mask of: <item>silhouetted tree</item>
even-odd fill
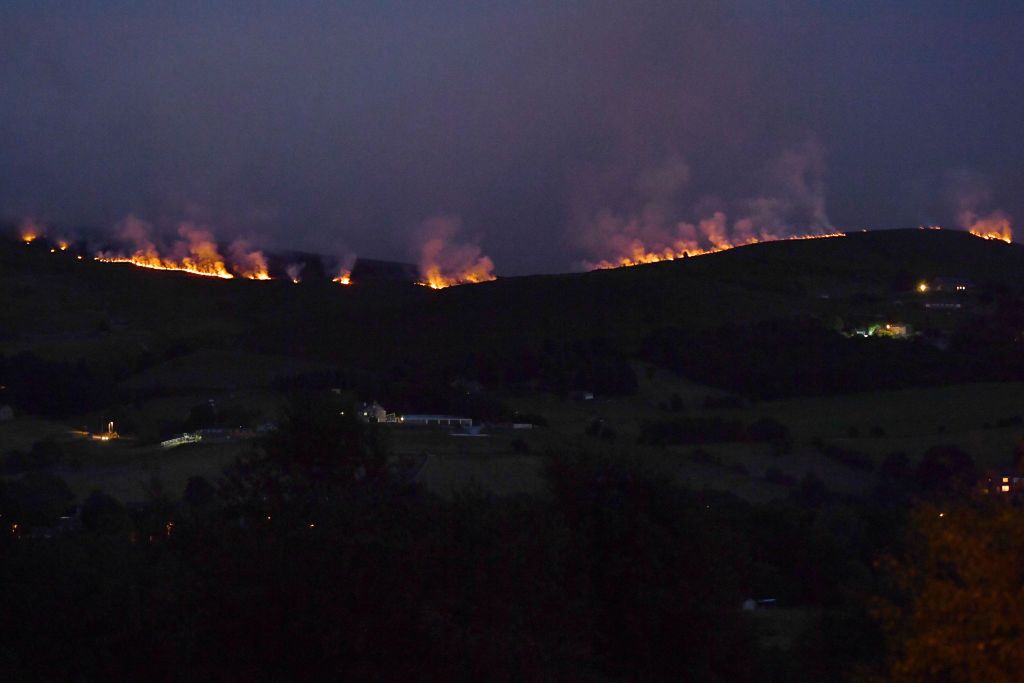
[[[889,680],[910,683],[1007,683],[1020,680],[1024,666],[1024,608],[1019,597],[1024,579],[1024,520],[1018,508],[991,500],[951,505],[924,505],[913,513],[911,527],[911,544],[907,552],[888,564],[897,592],[881,601],[877,613],[887,630],[893,655]]]
[[[956,446],[946,445],[931,447],[925,454],[915,470],[915,478],[920,491],[926,496],[937,497],[959,496],[967,492],[976,485],[978,477],[977,469],[971,456]]]

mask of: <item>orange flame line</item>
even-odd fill
[[[182,264],[138,255],[129,257],[100,254],[94,257],[96,261],[108,263],[126,263],[138,267],[157,270],[183,272],[198,276],[213,277],[224,279],[233,279],[234,275],[226,271],[223,263],[203,264],[192,262],[187,258]]]
[[[612,260],[604,260],[594,263],[585,264],[589,270],[611,269],[675,260],[686,257],[702,256],[725,251],[741,246],[778,241],[822,239],[845,237],[847,233],[839,232],[797,235],[785,237],[760,239],[752,238],[739,243],[720,243],[711,247],[703,248],[693,244],[677,244],[675,248],[668,247],[661,251],[648,251],[641,242],[634,243],[632,253],[618,257]]]

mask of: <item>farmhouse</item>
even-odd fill
[[[985,493],[1007,496],[1018,497],[1024,493],[1024,476],[1017,470],[1011,468],[1002,470],[990,471],[982,480],[982,487]]]
[[[382,423],[387,421],[387,411],[376,401],[364,403],[360,406],[358,416],[363,422],[378,422]]]

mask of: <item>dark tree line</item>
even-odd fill
[[[648,336],[643,343],[642,354],[644,359],[675,371],[695,381],[765,399],[810,395],[823,395],[891,389],[985,379],[1017,379],[1012,367],[1004,368],[998,377],[993,376],[995,364],[978,363],[970,354],[985,355],[985,348],[944,352],[920,340],[894,340],[871,338],[847,338],[813,320],[771,320],[749,325],[728,325],[708,330],[660,329]]]

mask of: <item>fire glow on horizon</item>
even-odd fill
[[[19,235],[21,240],[26,244],[30,244],[44,234],[44,231],[41,226],[31,219],[25,219],[22,223],[19,229]]]
[[[612,258],[585,264],[588,270],[612,269],[680,259],[711,254],[729,250],[740,246],[779,241],[837,238],[846,236],[845,232],[819,232],[785,236],[776,236],[748,237],[741,241],[734,243],[724,239],[718,239],[706,247],[692,241],[681,241],[662,250],[648,250],[640,239],[634,240],[630,243],[627,252]]]
[[[119,240],[132,244],[130,250],[100,252],[94,257],[96,261],[112,263],[127,263],[144,268],[169,271],[178,271],[200,276],[230,279],[237,277],[258,280],[271,280],[266,259],[261,251],[251,249],[247,241],[239,239],[230,244],[228,250],[230,264],[221,254],[218,245],[211,232],[197,227],[189,222],[180,224],[177,232],[179,237],[168,249],[161,251],[151,236],[153,230],[151,225],[133,216],[128,216],[117,228]]]
[[[970,234],[984,239],[1001,241],[1007,243],[1012,243],[1012,228],[1008,222],[1003,222],[994,224],[986,224],[973,227],[969,230]]]
[[[186,224],[179,226],[179,238],[163,254],[148,237],[148,227],[142,228],[129,222],[122,230],[122,238],[134,242],[134,248],[127,251],[100,251],[93,257],[95,261],[107,263],[124,263],[147,269],[181,272],[198,276],[224,279],[243,278],[263,281],[277,278],[271,276],[266,258],[261,251],[252,249],[245,240],[236,240],[228,246],[229,258],[225,259],[211,233]],[[844,237],[849,233],[820,231],[786,236],[761,235],[756,237],[749,235],[734,243],[721,236],[704,244],[681,240],[671,247],[650,251],[639,238],[622,245],[622,253],[604,260],[584,264],[587,270],[613,269],[707,255],[758,243],[794,240],[828,239]],[[436,235],[425,243],[420,267],[421,277],[415,284],[437,290],[459,285],[494,281],[493,262],[476,248],[458,245],[453,249]],[[982,239],[1013,243],[1013,233],[1009,217],[1000,211],[964,222],[965,232]],[[19,231],[19,238],[26,244],[32,244],[45,235],[45,229],[27,220]],[[342,267],[331,281],[344,286],[353,285],[351,268]],[[288,264],[287,279],[299,284],[303,264]],[[65,252],[73,246],[70,240],[61,237],[50,253]],[[920,229],[943,230],[940,226],[931,225]],[[83,259],[80,253],[74,258]]]
[[[437,290],[458,285],[480,283],[495,280],[494,264],[491,258],[483,254],[480,247],[472,243],[454,240],[462,228],[462,221],[456,216],[437,216],[422,223],[418,229],[418,238],[420,242],[419,268],[422,278],[417,284]]]

